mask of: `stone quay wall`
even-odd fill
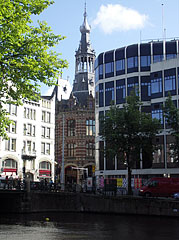
[[[26,213],[49,212],[72,212],[95,213],[124,214],[148,215],[155,216],[172,216],[179,217],[179,201],[171,199],[163,198],[147,198],[131,196],[122,196],[118,197],[98,195],[79,193],[66,193],[61,192],[57,193],[51,192],[34,192],[26,193],[28,192],[8,191],[0,191],[0,213]]]

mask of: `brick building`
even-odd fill
[[[73,84],[73,88],[68,100],[62,99],[56,101],[56,134],[55,155],[56,161],[58,164],[57,173],[60,177],[64,176],[63,181],[70,184],[76,183],[80,185],[87,176],[92,176],[92,168],[94,171],[95,159],[95,114],[94,91],[94,71],[95,53],[90,44],[90,27],[87,21],[86,7],[85,9],[83,25],[80,27],[81,39],[78,50],[76,52],[75,57],[76,61],[75,74],[75,78]]]

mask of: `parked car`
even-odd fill
[[[163,178],[158,177],[154,178],[151,178],[145,185],[141,187],[139,191],[139,195],[148,197],[155,196],[159,197],[161,196],[168,197],[172,197],[175,193],[179,193],[179,178]]]

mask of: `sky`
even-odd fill
[[[179,0],[86,0],[87,19],[89,24],[91,25],[91,29],[90,38],[92,46],[95,51],[97,56],[102,52],[108,51],[114,49],[141,42],[148,42],[153,39],[156,40],[161,39],[165,36],[168,39],[173,39],[179,37]],[[79,45],[81,34],[79,29],[83,22],[84,17],[83,16],[84,12],[85,0],[55,0],[55,3],[49,7],[37,17],[32,17],[33,21],[40,20],[46,21],[55,34],[59,34],[66,37],[65,39],[58,44],[54,50],[57,52],[62,54],[61,57],[67,60],[69,64],[68,70],[64,68],[62,78],[65,79],[69,78],[69,82],[73,84],[75,73],[75,52]],[[46,94],[49,88],[42,86],[42,94]]]

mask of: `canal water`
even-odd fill
[[[171,240],[175,240],[179,239],[179,219],[175,218],[157,217],[122,215],[79,214],[65,213],[51,214],[11,215],[0,215],[0,240],[112,240]]]

